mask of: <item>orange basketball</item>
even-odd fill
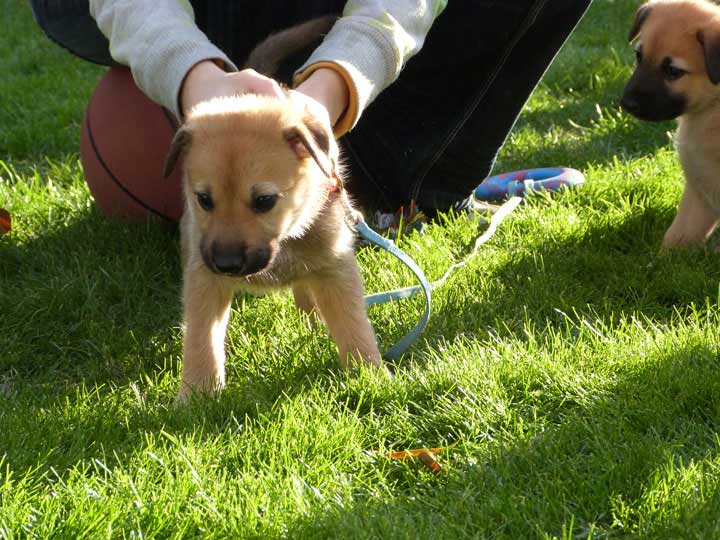
[[[80,157],[86,180],[97,205],[104,214],[136,222],[158,217],[173,222],[179,221],[183,210],[180,166],[167,178],[163,178],[163,166],[168,149],[178,125],[174,115],[145,96],[136,86],[129,69],[113,66],[102,78],[95,89],[85,113],[81,130]]]

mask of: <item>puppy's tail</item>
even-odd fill
[[[245,63],[245,68],[251,68],[267,77],[274,77],[279,73],[282,62],[292,55],[308,47],[327,33],[338,19],[338,15],[326,15],[305,22],[270,35],[252,50]]]

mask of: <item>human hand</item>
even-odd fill
[[[240,95],[250,93],[285,98],[285,94],[278,83],[274,80],[264,76],[251,69],[228,73],[224,71],[212,61],[208,60],[198,63],[189,71],[183,83],[180,94],[180,104],[183,114],[187,114],[198,103],[217,97]],[[308,110],[321,121],[329,122],[332,127],[348,107],[349,93],[346,83],[338,73],[328,68],[320,68],[314,72],[292,92],[292,97],[303,102]]]
[[[223,70],[212,61],[208,60],[198,63],[187,73],[180,92],[180,106],[184,116],[198,103],[217,97],[235,96],[249,93],[284,98],[285,94],[278,83],[274,80],[264,76],[251,69],[228,73]]]
[[[310,112],[322,119],[328,118],[331,126],[335,125],[347,108],[349,101],[349,91],[345,82],[341,75],[331,68],[320,68],[315,71],[296,88],[296,92],[303,96]]]

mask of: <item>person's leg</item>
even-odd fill
[[[46,35],[54,42],[80,58],[95,63],[103,65],[115,65],[109,51],[109,44],[107,39],[100,31],[89,13],[89,0],[30,0],[30,5],[36,22]]]
[[[435,23],[422,50],[410,61],[396,82],[384,91],[365,112],[357,127],[344,138],[353,174],[350,188],[367,204],[390,211],[414,199],[425,210],[444,209],[467,198],[475,186],[490,172],[496,155],[506,138],[523,106],[558,51],[586,10],[591,0],[539,0],[469,1],[452,0]]]
[[[271,33],[314,17],[330,13],[340,13],[345,2],[341,0],[311,0],[292,2],[277,0],[261,2],[249,1],[217,2],[206,0],[191,0],[197,25],[209,38],[216,45],[240,66],[255,45]],[[90,14],[88,0],[29,0],[36,23],[51,40],[80,58],[102,65],[116,65],[110,54],[108,40],[100,31]],[[301,65],[305,58],[287,63]],[[306,56],[312,51],[305,51]]]

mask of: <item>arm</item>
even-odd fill
[[[223,52],[212,44],[202,31],[195,25],[192,7],[187,0],[90,0],[90,13],[105,36],[109,39],[111,56],[118,62],[130,67],[138,87],[149,97],[181,117],[179,101],[182,84],[190,69],[204,61],[214,63],[219,73],[236,70],[235,66]]]
[[[295,80],[298,90],[309,95],[325,105],[342,100],[338,93],[347,92],[346,109],[335,126],[335,133],[339,136],[353,127],[364,109],[376,98],[379,93],[396,80],[405,63],[420,50],[432,24],[446,6],[448,0],[348,0],[343,14],[321,44],[296,74]],[[317,75],[322,71],[335,71],[335,80],[324,92],[334,94],[329,97],[319,90],[319,78],[328,79],[329,75]],[[345,88],[341,90],[331,90],[337,86],[338,78],[345,82]]]
[[[194,13],[188,0],[90,0],[90,11],[104,35],[109,39],[111,55],[118,62],[130,67],[137,85],[150,99],[172,111],[178,118],[182,118],[196,103],[216,97],[252,93],[283,97],[284,93],[276,82],[251,70],[237,72],[237,68],[221,50],[214,46],[194,22]]]

